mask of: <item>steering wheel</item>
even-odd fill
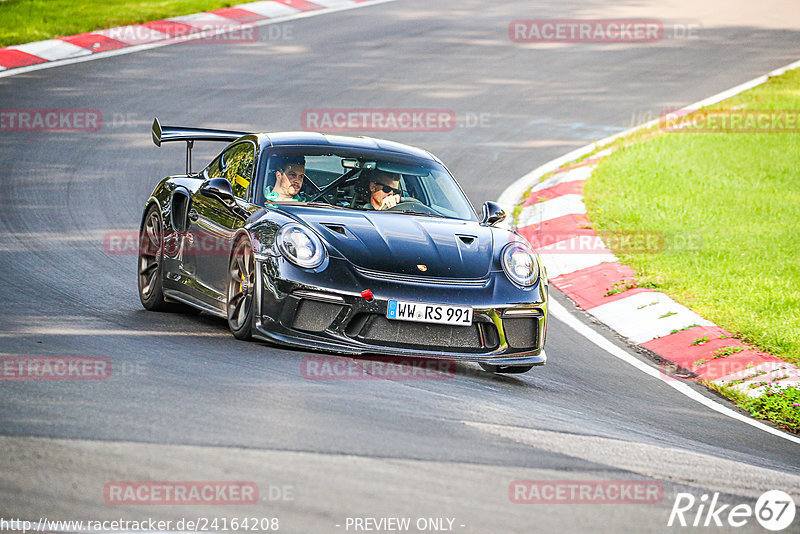
[[[413,197],[402,197],[401,201],[394,206],[383,211],[409,211],[439,215],[439,213],[426,205],[419,200]]]

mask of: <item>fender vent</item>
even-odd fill
[[[172,225],[176,232],[186,232],[188,229],[188,211],[190,200],[188,195],[184,190],[178,189],[173,193],[171,205]]]

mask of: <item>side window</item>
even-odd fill
[[[221,176],[228,180],[231,184],[234,195],[240,198],[245,198],[252,177],[255,152],[253,144],[248,142],[242,142],[230,148],[221,154],[217,161],[212,164],[209,170],[209,175],[211,178]]]
[[[222,177],[221,164],[220,164],[222,157],[220,156],[215,159],[208,167],[208,174],[209,178],[218,178]]]

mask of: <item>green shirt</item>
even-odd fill
[[[269,202],[278,200],[279,194],[273,191],[271,186],[267,186],[265,189],[265,201]],[[307,202],[307,197],[301,192],[297,193],[299,194],[293,196],[291,200],[302,202]]]

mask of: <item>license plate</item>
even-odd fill
[[[443,324],[458,326],[470,326],[472,323],[472,315],[473,311],[470,307],[442,305],[416,302],[408,302],[392,300],[388,302],[387,319]]]

